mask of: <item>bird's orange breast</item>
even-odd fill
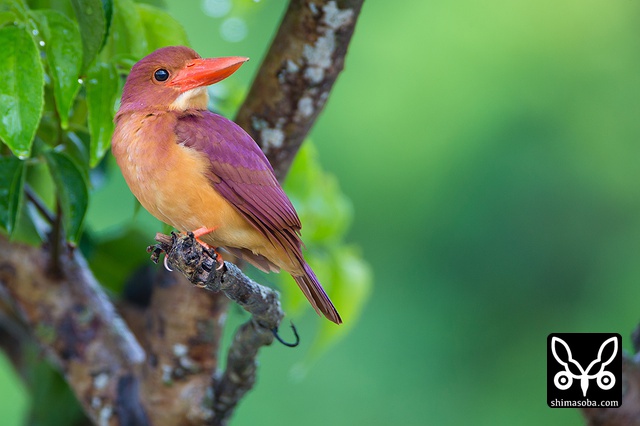
[[[205,156],[192,149],[177,143],[174,131],[176,120],[175,114],[165,113],[152,114],[133,113],[119,117],[113,139],[113,153],[131,190],[143,207],[160,220],[182,231],[191,231],[202,227],[215,228],[214,232],[203,237],[202,240],[213,246],[246,247],[257,253],[265,252],[265,239],[229,202],[216,191],[207,176],[209,161]]]

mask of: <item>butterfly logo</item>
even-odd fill
[[[618,352],[618,341],[616,337],[612,337],[603,342],[599,349],[597,357],[585,369],[574,359],[571,351],[567,343],[558,337],[553,335],[551,345],[552,353],[557,362],[564,367],[564,370],[557,373],[554,378],[554,385],[561,390],[565,390],[571,387],[574,379],[580,381],[583,397],[586,397],[587,390],[591,379],[595,379],[598,386],[603,390],[609,390],[615,385],[616,381],[614,374],[604,369],[615,359]],[[603,356],[605,349],[608,345],[613,345],[611,356],[605,361],[603,361]],[[575,371],[579,371],[579,375],[570,370],[572,365]],[[559,350],[561,347],[565,351]]]

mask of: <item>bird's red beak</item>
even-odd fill
[[[194,88],[210,85],[218,82],[228,77],[232,74],[244,63],[250,59],[246,57],[222,57],[218,58],[195,59],[191,61],[175,75],[175,77],[166,85],[171,86],[178,86],[182,93]]]

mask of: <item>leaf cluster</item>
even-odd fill
[[[308,139],[298,153],[293,163],[284,188],[294,204],[303,224],[303,237],[308,249],[305,255],[346,322],[338,328],[323,320],[311,350],[311,356],[314,357],[347,333],[357,320],[372,288],[372,274],[369,264],[364,261],[358,247],[345,241],[353,216],[353,209],[350,201],[341,190],[335,176],[323,170],[318,160],[315,145]],[[308,304],[291,277],[287,274],[279,274],[277,279],[284,292],[285,308],[287,312],[295,311]]]
[[[0,6],[0,63],[4,64],[5,76],[0,82],[0,194],[0,226],[11,235],[28,239],[29,235],[43,236],[45,232],[38,228],[39,220],[32,209],[26,209],[23,202],[25,187],[31,189],[30,198],[36,197],[42,206],[58,212],[67,240],[73,243],[79,242],[89,201],[89,191],[104,172],[101,162],[109,148],[114,125],[113,119],[124,76],[135,62],[151,51],[168,44],[188,44],[184,29],[164,11],[148,4],[138,4],[131,0],[73,0],[66,2],[51,0],[3,0]]]

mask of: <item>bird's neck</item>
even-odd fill
[[[191,111],[195,112],[200,111],[206,111],[209,99],[206,87],[199,87],[187,91],[181,94],[170,103],[162,102],[156,102],[132,101],[123,96],[123,101],[116,115],[116,122],[120,117],[132,114],[136,114],[157,113],[163,111],[174,111],[179,113]]]
[[[197,87],[180,94],[170,105],[168,109],[175,111],[185,111],[190,109],[203,110],[207,109],[209,98],[206,87]]]

